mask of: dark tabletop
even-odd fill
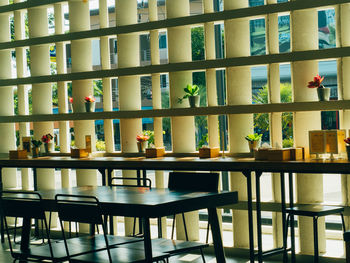
[[[98,198],[105,213],[114,215],[136,217],[144,216],[151,217],[157,217],[176,214],[176,213],[185,212],[234,204],[238,202],[238,192],[199,192],[177,191],[171,191],[167,189],[158,189],[154,188],[150,189],[141,187],[123,187],[95,186],[86,186],[84,187],[78,187],[55,190],[43,190],[39,191],[42,197],[47,210],[56,210],[54,200],[55,194],[63,194],[86,195],[95,196]]]

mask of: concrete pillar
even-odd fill
[[[0,153],[7,153],[11,150],[15,150],[16,148],[15,123],[4,123],[0,125]],[[12,85],[7,87],[0,87],[0,116],[9,116],[14,115],[14,94]],[[0,73],[0,79],[7,79],[12,78],[12,67],[10,67],[11,63],[11,50],[0,50],[0,65],[2,69]],[[0,42],[6,42],[10,41],[10,34],[9,13],[2,13],[0,16],[0,28],[1,32],[0,37]],[[4,188],[17,187],[17,169],[13,168],[9,169],[3,169],[3,184]],[[8,0],[0,0],[0,6],[9,5]]]
[[[60,121],[59,124],[60,153],[70,153],[70,129],[68,121]],[[57,82],[58,96],[58,107],[59,113],[68,113],[68,97],[67,82],[61,81]],[[66,54],[65,43],[61,42],[56,42],[56,66],[57,74],[63,74],[67,73],[66,64]],[[54,5],[55,30],[55,34],[64,34],[64,23],[63,4],[59,3]],[[71,186],[70,177],[70,169],[61,169],[61,185],[63,188],[67,188]]]
[[[295,11],[291,12],[291,41],[292,51],[314,50],[318,48],[318,34],[317,9],[308,9],[310,10]],[[292,77],[292,83],[294,94],[294,102],[307,101],[313,101],[317,100],[316,90],[307,88],[307,84],[318,72],[318,61],[301,61],[291,63]],[[323,201],[323,174],[296,174],[297,200],[300,203],[317,203]],[[296,146],[300,146],[305,147],[306,156],[309,156],[308,130],[321,129],[320,112],[299,112],[294,114],[294,138]],[[302,253],[313,254],[313,241],[312,218],[299,217],[300,249]],[[320,218],[318,223],[319,227],[319,249],[321,253],[325,251],[325,227],[324,218]],[[309,37],[305,38],[306,34]]]
[[[141,99],[140,76],[127,76],[118,78],[119,99],[119,103],[120,110],[141,110]],[[130,34],[121,34],[117,35],[118,55],[118,68],[132,67],[136,67],[140,65],[139,52],[140,52],[139,41],[139,33],[134,33]],[[121,148],[123,152],[137,152],[136,136],[142,133],[142,119],[128,119],[126,120],[120,120]],[[116,0],[116,26],[133,24],[137,24],[137,0],[131,0],[127,1],[123,0]],[[132,233],[133,221],[129,218],[125,218],[125,233],[127,235]],[[123,171],[123,177],[136,177],[136,171]]]
[[[28,86],[24,85],[17,85],[18,107],[18,115],[29,115],[28,92]],[[15,48],[16,58],[16,63],[17,77],[20,78],[27,76],[26,49],[22,47]],[[21,40],[25,38],[24,19],[24,14],[23,10],[14,11],[14,20],[15,40]],[[29,177],[31,173],[31,169],[26,168],[22,168],[21,173],[22,189],[27,190],[29,189]],[[30,132],[29,123],[19,123],[19,131],[20,143],[22,146],[22,137],[29,136]],[[22,0],[14,0],[14,3],[22,2]]]
[[[350,14],[350,4],[342,4],[335,7],[336,17],[336,43],[337,47],[345,47],[350,46],[350,36],[348,33],[350,30],[350,22],[348,18]],[[349,76],[350,68],[350,57],[342,57],[337,60],[338,82],[338,100],[346,100],[350,99],[350,80]],[[350,195],[350,175],[341,175],[342,191],[342,205],[349,205]],[[350,129],[350,110],[339,111],[340,119],[340,128],[348,130]],[[346,230],[349,226],[350,217],[346,215]]]
[[[215,53],[215,37],[214,22],[209,22],[204,24],[205,38],[205,56],[206,60],[211,60],[216,58]],[[217,98],[216,77],[216,69],[206,69],[206,84],[207,94],[208,106],[218,106]],[[218,117],[217,115],[208,115],[208,129],[209,147],[213,148],[214,147],[219,147],[219,145]],[[205,0],[203,3],[204,13],[210,13],[214,12],[213,0]]]
[[[179,27],[168,28],[168,51],[169,63],[183,62],[190,61],[192,57],[191,50],[191,26],[181,26]],[[195,151],[195,134],[194,117],[173,117],[171,120],[172,134],[173,152],[178,153],[191,152]],[[192,71],[181,71],[179,72],[169,72],[170,96],[170,108],[181,108],[189,106],[188,101],[184,100],[182,104],[178,104],[178,98],[182,98],[184,94],[184,89],[187,84],[192,84]],[[189,15],[189,0],[168,0],[166,3],[166,10],[167,18],[173,18],[187,16]],[[187,225],[191,225],[191,228],[187,228],[189,240],[199,240],[199,219],[198,212],[186,213],[186,219]],[[185,240],[185,235],[181,216],[178,216],[176,220],[176,233],[177,239]]]
[[[104,132],[106,148],[106,152],[109,153],[114,152],[115,148],[114,135],[113,120],[107,120],[107,118],[104,122]],[[103,107],[104,111],[113,111],[112,93],[111,78],[102,78],[103,86]],[[102,70],[111,69],[110,63],[109,38],[108,36],[100,37],[100,44],[101,62]],[[100,28],[107,28],[109,25],[109,19],[107,1],[105,0],[99,0],[99,10]]]
[[[251,104],[252,100],[251,81],[250,67],[232,67],[226,69],[227,101],[227,105],[234,105]],[[231,20],[225,20],[225,38],[226,58],[246,56],[250,55],[250,48],[249,19],[233,19]],[[252,114],[244,114],[240,115],[228,115],[229,127],[229,153],[242,152],[247,152],[249,149],[246,141],[243,137],[253,132],[253,118]],[[233,210],[233,229],[234,247],[245,248],[249,247],[248,226],[248,218],[247,211],[243,211]],[[231,190],[238,190],[240,200],[247,200],[246,191],[246,178],[240,173],[230,173],[231,177]],[[226,0],[224,3],[224,10],[238,9],[248,7],[248,0]],[[241,125],[237,126],[238,122]]]
[[[160,73],[155,73],[151,75],[152,79],[152,103],[153,109],[161,109],[161,96],[160,77]],[[159,30],[151,30],[150,33],[151,65],[160,65],[159,46]],[[154,141],[156,147],[163,147],[163,137],[162,118],[153,118],[154,122],[154,135],[155,143]],[[149,21],[158,21],[158,13],[157,0],[149,0],[148,4],[149,14]],[[155,184],[157,188],[164,188],[164,171],[155,171],[156,180]],[[167,236],[166,217],[162,218],[162,234],[165,238]]]
[[[32,110],[33,115],[38,114],[52,114],[52,89],[50,83],[45,83],[41,84],[32,84]],[[30,57],[31,75],[34,76],[50,75],[50,68],[49,45],[45,43],[45,45],[30,46]],[[28,9],[28,20],[29,38],[47,36],[48,34],[48,28],[47,7],[39,7],[37,8],[32,8]],[[37,175],[38,189],[55,189],[54,169],[37,169]],[[40,140],[42,136],[48,133],[53,134],[53,122],[33,122],[34,137],[36,140]]]
[[[75,40],[71,41],[72,68],[72,72],[92,71],[92,58],[91,39],[84,39],[82,40]],[[69,19],[70,21],[70,32],[74,32],[86,30],[90,30],[90,20],[89,1],[84,1],[68,0],[70,15]],[[93,87],[92,80],[87,79],[83,80],[72,80],[72,87],[73,107],[75,112],[85,112],[84,98],[89,95],[93,95]],[[92,151],[95,151],[95,128],[93,120],[82,121],[74,121],[75,145],[79,148],[85,148],[85,136],[90,134],[92,142]],[[76,170],[77,180],[77,186],[90,185],[97,185],[97,172],[94,170]]]
[[[279,54],[278,23],[278,14],[271,14],[266,16],[266,44],[267,54]],[[267,65],[268,75],[269,103],[280,103],[280,80],[279,63]],[[271,113],[269,117],[270,121],[270,139],[271,145],[275,146],[277,144],[282,146],[282,121],[281,119],[282,113]],[[281,213],[272,213],[273,223],[273,231],[274,247],[281,247],[283,244],[283,237],[282,220]],[[271,176],[273,191],[272,190],[274,202],[281,202],[280,179],[280,174],[274,172]],[[277,3],[277,0],[268,0],[267,4],[273,4]]]

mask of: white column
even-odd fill
[[[15,123],[4,123],[0,125],[0,153],[7,153],[11,150],[15,150],[16,148]],[[7,87],[0,87],[0,116],[9,116],[14,115],[14,95],[12,85]],[[0,50],[0,65],[2,70],[0,72],[0,79],[7,79],[12,78],[11,55],[11,50]],[[0,13],[0,28],[1,32],[0,37],[0,42],[6,42],[10,41],[10,34],[9,13]],[[11,168],[12,169],[5,168],[7,169],[3,169],[3,184],[4,188],[17,187],[17,169]],[[7,0],[0,0],[0,6],[9,4]]]
[[[114,135],[113,120],[107,118],[104,122],[104,133],[106,148],[106,153],[114,152],[115,148]],[[113,111],[112,92],[111,78],[102,78],[103,86],[103,107],[104,111]],[[109,38],[108,36],[100,37],[100,44],[101,62],[102,70],[106,70],[111,68],[110,63]],[[99,12],[100,28],[107,28],[109,24],[109,18],[108,11],[107,0],[99,0]]]
[[[70,149],[70,130],[68,121],[60,121],[59,124],[60,152],[65,153],[69,153]],[[57,74],[64,74],[67,72],[66,67],[66,51],[64,42],[56,42],[56,64]],[[62,81],[57,82],[58,96],[58,107],[59,113],[68,113],[68,95],[66,82]],[[64,23],[63,4],[59,3],[54,5],[55,30],[55,34],[64,34]],[[70,169],[61,169],[61,185],[63,188],[67,188],[71,186],[70,179]]]
[[[267,43],[266,48],[268,54],[279,54],[278,23],[278,14],[274,13],[266,16],[266,35]],[[267,65],[268,74],[268,78],[269,100],[270,103],[280,103],[280,79],[279,64],[277,63]],[[270,137],[271,145],[275,146],[277,144],[282,146],[282,121],[281,119],[282,113],[271,113],[269,117],[270,121]],[[272,213],[273,223],[273,227],[274,247],[281,247],[283,244],[283,239],[282,218],[281,213]],[[280,174],[274,172],[271,176],[273,191],[272,190],[274,202],[281,202],[280,179]],[[268,0],[268,4],[273,4],[277,3],[277,0]]]
[[[28,86],[24,85],[17,85],[18,107],[18,115],[29,115],[28,90]],[[20,78],[27,76],[26,59],[26,49],[22,47],[15,47],[16,59],[16,63],[17,77]],[[15,40],[21,40],[25,38],[24,14],[23,10],[14,11],[14,20]],[[29,189],[29,178],[31,171],[29,168],[21,168],[22,184],[22,189],[27,190]],[[22,146],[22,137],[30,135],[29,123],[24,123],[19,123],[19,129],[20,143]],[[22,2],[22,0],[14,0],[14,3]]]
[[[350,14],[350,4],[343,4],[335,7],[336,15],[336,39],[337,47],[345,47],[350,46],[350,35],[347,33],[350,32],[350,22],[348,18]],[[342,57],[337,60],[338,82],[338,100],[346,100],[350,99],[350,80],[349,76],[350,68],[350,57]],[[343,205],[348,205],[350,198],[350,175],[341,175],[342,191],[342,201]],[[340,128],[348,130],[350,129],[350,110],[339,111],[340,119]],[[350,227],[349,226],[349,216],[346,217],[346,228]]]
[[[192,57],[191,50],[191,26],[181,26],[177,27],[168,28],[168,49],[169,63],[183,62],[190,61]],[[191,152],[195,151],[195,134],[194,117],[173,117],[171,120],[172,134],[173,152],[178,153]],[[181,108],[189,106],[188,101],[184,100],[182,104],[177,103],[179,98],[183,97],[185,88],[187,84],[192,84],[192,71],[182,71],[178,72],[169,72],[170,96],[170,108]],[[189,15],[189,0],[168,0],[166,3],[166,8],[167,18],[173,18],[187,16]],[[198,240],[199,236],[199,219],[198,212],[194,212],[186,214],[186,224],[191,226],[191,228],[187,228],[189,240]],[[177,238],[184,240],[185,236],[181,217],[179,216],[176,221],[177,231]]]
[[[119,103],[120,110],[141,110],[141,95],[140,80],[139,76],[118,77]],[[137,32],[132,34],[121,34],[117,35],[118,55],[118,68],[132,67],[138,67],[140,62],[139,59],[139,35]],[[121,148],[123,152],[137,152],[136,136],[142,133],[142,119],[129,119],[127,120],[120,120]],[[133,24],[137,24],[137,0],[116,0],[116,26]],[[132,233],[133,220],[126,218],[125,221],[125,233],[127,235]],[[128,177],[136,177],[136,171],[123,171],[123,176]]]
[[[209,22],[204,24],[205,36],[205,54],[206,60],[212,60],[216,58],[215,53],[215,37],[214,22]],[[206,69],[206,84],[207,94],[208,106],[218,106],[217,98],[216,77],[216,69]],[[217,115],[208,115],[208,129],[209,147],[213,148],[214,147],[219,147],[219,145],[218,117]],[[213,0],[205,0],[203,3],[204,9],[204,13],[210,13],[214,12]]]
[[[52,114],[52,91],[51,84],[47,83],[41,84],[32,84],[32,107],[33,115],[38,114]],[[46,45],[30,46],[31,76],[35,76],[50,75],[50,68],[49,45],[45,44]],[[39,7],[37,8],[32,8],[28,9],[28,20],[29,38],[47,36],[48,34],[48,24],[47,11],[46,7]],[[54,169],[37,169],[37,175],[38,189],[55,189],[55,184]],[[40,140],[42,136],[48,133],[53,134],[53,122],[33,122],[34,138]]]
[[[226,58],[246,56],[250,56],[250,50],[249,19],[233,19],[225,21],[225,38]],[[226,69],[227,82],[227,105],[234,105],[251,104],[252,100],[251,81],[250,67],[233,67]],[[228,115],[229,125],[229,133],[230,153],[241,152],[248,152],[248,145],[244,138],[248,134],[253,133],[253,118],[252,114],[244,114],[240,115]],[[248,216],[246,211],[233,210],[233,225],[234,247],[249,247],[248,226]],[[231,173],[231,190],[238,190],[239,196],[239,200],[247,200],[246,189],[246,178],[240,173]],[[228,10],[248,7],[248,0],[225,0],[223,9]]]
[[[72,72],[92,71],[92,58],[91,39],[85,39],[83,40],[71,40]],[[70,32],[76,32],[86,30],[90,30],[90,20],[89,1],[83,1],[69,0],[69,8]],[[92,80],[87,79],[83,80],[72,80],[72,92],[74,112],[85,112],[84,98],[89,95],[93,95],[93,87]],[[92,151],[95,151],[95,128],[93,120],[86,120],[82,121],[74,121],[75,145],[79,148],[85,148],[85,136],[90,134],[92,142]],[[76,170],[77,178],[77,186],[90,185],[97,185],[97,172],[94,170]]]
[[[291,41],[292,51],[313,50],[318,48],[318,34],[317,9],[311,10],[295,11],[291,12]],[[307,88],[307,84],[318,72],[318,61],[302,61],[300,62],[295,62],[291,64],[292,76],[292,83],[294,94],[294,102],[317,100],[316,90]],[[310,174],[296,174],[297,200],[300,203],[315,203],[323,201],[323,174],[318,174],[314,175]],[[306,156],[309,157],[308,130],[320,129],[321,125],[320,112],[300,112],[294,114],[294,127],[295,129],[294,138],[296,146],[300,146],[305,147]],[[299,223],[300,245],[301,253],[306,253],[313,254],[313,237],[312,218],[299,217]],[[325,229],[324,218],[320,218],[318,223],[319,229],[319,252],[325,252]],[[309,38],[304,38],[306,34]]]

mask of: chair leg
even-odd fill
[[[290,219],[290,214],[288,214],[285,222],[285,229],[283,234],[284,236],[283,240],[285,240],[285,244],[283,244],[283,251],[284,249],[283,256],[283,261],[284,263],[288,263],[288,259],[287,246],[287,241],[286,243],[288,236],[288,223]]]
[[[313,222],[314,238],[314,263],[318,263],[319,259],[318,241],[318,234],[317,223],[318,217],[313,217]]]
[[[208,243],[209,239],[209,232],[210,224],[208,221],[207,228],[206,239],[206,243]]]
[[[203,262],[204,263],[206,262],[204,255],[203,249],[201,247],[200,250]]]

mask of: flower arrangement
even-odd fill
[[[71,97],[69,97],[69,101],[72,105],[73,101],[73,98]]]
[[[31,142],[33,145],[33,147],[40,147],[42,143],[42,142],[43,141],[39,140],[32,139]]]
[[[87,96],[86,96],[84,100],[86,101],[84,102],[95,102],[96,101],[95,97],[94,97],[91,95]]]
[[[147,141],[149,140],[149,136],[144,134],[140,134],[142,135],[137,135],[136,139],[138,142],[142,142]]]
[[[46,144],[50,142],[53,138],[53,136],[49,133],[50,134],[43,135],[41,139],[42,142]]]
[[[321,84],[324,79],[324,75],[322,78],[318,73],[314,78],[313,81],[308,82],[308,88],[323,88],[325,87]]]

